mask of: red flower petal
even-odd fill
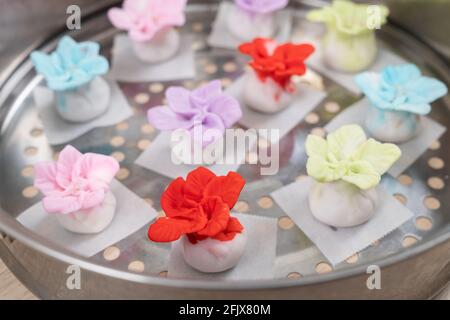
[[[266,78],[271,78],[284,89],[288,90],[292,74],[293,75],[303,75],[306,71],[304,60],[312,54],[315,50],[313,46],[309,44],[305,44],[295,45],[291,43],[286,43],[275,48],[273,54],[269,55],[267,47],[273,45],[268,42],[274,40],[258,38],[251,42],[242,44],[239,48],[241,52],[252,57],[253,59],[249,64],[255,71],[261,81],[265,81]]]
[[[220,233],[219,233],[213,237],[214,239],[222,241],[228,241],[234,239],[237,233],[241,233],[244,229],[244,228],[241,224],[238,219],[234,217],[230,217],[226,230],[225,230]]]
[[[220,197],[211,197],[206,199],[203,203],[203,209],[208,218],[208,222],[204,228],[196,232],[199,236],[213,236],[221,232],[226,229],[230,216],[230,210],[227,204],[222,201]]]
[[[167,217],[180,217],[185,216],[187,211],[198,205],[194,202],[191,202],[185,199],[184,192],[186,182],[180,177],[172,181],[165,191],[163,193],[161,199],[161,206]]]
[[[177,217],[175,218],[163,217],[158,219],[149,227],[148,234],[149,238],[154,241],[159,242],[168,242],[176,240],[182,235],[184,234],[196,232],[204,228],[207,222],[207,217],[203,213],[196,209],[192,209],[187,213],[190,215],[189,219]]]
[[[217,196],[221,198],[223,202],[224,202],[228,205],[229,209],[232,209],[237,201],[242,190],[245,184],[245,181],[242,176],[235,172],[229,172],[227,176],[220,176],[212,179],[206,188],[204,192],[205,197]]]
[[[156,242],[170,242],[179,239],[183,232],[187,227],[189,225],[189,221],[185,220],[169,219],[171,218],[163,217],[157,220],[149,227],[148,234],[149,239]]]
[[[199,167],[189,173],[186,179],[186,183],[184,189],[184,193],[185,197],[198,203],[202,200],[203,196],[203,191],[211,180],[217,176],[208,169],[204,167]]]

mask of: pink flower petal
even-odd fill
[[[61,191],[61,189],[58,185],[56,181],[56,170],[57,172],[56,164],[47,162],[48,163],[39,163],[34,166],[34,171],[35,175],[34,186],[40,190],[44,195],[48,195],[57,192]]]
[[[77,163],[73,171],[72,175],[72,179],[74,180],[79,177],[87,179],[90,184],[98,186],[103,186],[103,189],[107,189],[109,184],[117,173],[119,169],[119,165],[116,159],[112,157],[99,154],[89,153],[85,153],[82,157]]]
[[[82,209],[87,209],[95,207],[103,203],[106,194],[104,189],[100,189],[87,193],[85,193],[82,199],[81,206]]]
[[[117,8],[112,8],[107,13],[108,17],[111,22],[115,27],[120,29],[127,30],[133,27],[134,23],[134,22],[131,16],[125,11],[121,9]]]
[[[76,197],[72,196],[64,197],[56,197],[49,196],[51,197],[45,197],[42,202],[45,210],[49,213],[57,213],[66,214],[70,213],[75,212],[81,209],[81,204]]]
[[[75,165],[77,161],[81,158],[82,154],[71,145],[67,145],[60,153],[57,161],[56,168],[57,169],[56,176],[56,180],[60,187],[66,187],[70,184],[72,177],[72,172]]]

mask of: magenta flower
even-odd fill
[[[235,0],[236,5],[242,9],[246,11],[251,13],[266,14],[279,10],[287,6],[289,0]]]
[[[57,162],[40,163],[34,166],[35,174],[35,179],[34,184],[45,196],[43,200],[43,205],[45,210],[50,213],[55,213],[66,214],[86,209],[92,208],[102,203],[109,189],[109,185],[119,169],[119,164],[115,159],[109,156],[91,153],[82,154],[72,146],[68,145],[60,152]]]
[[[113,25],[119,29],[128,30],[130,38],[138,42],[144,42],[149,41],[154,37],[157,32],[169,27],[180,26],[185,23],[185,16],[184,11],[187,0],[125,0],[122,9],[118,8],[113,8],[108,11],[108,17]]]
[[[229,128],[242,117],[242,112],[238,101],[234,98],[222,92],[221,83],[219,80],[214,80],[201,87],[194,90],[190,91],[182,87],[171,87],[167,89],[165,94],[168,102],[168,107],[164,106],[160,106],[152,108],[148,111],[148,120],[152,125],[161,130],[171,131],[177,129],[184,129],[188,130],[195,141],[201,142],[203,147],[217,140],[217,135],[208,139],[207,130],[215,130],[223,135],[226,128]],[[193,134],[198,131],[203,133],[200,138]]]

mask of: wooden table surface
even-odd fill
[[[7,299],[32,300],[38,299],[35,296],[18,280],[15,277],[4,264],[0,258],[0,300]],[[450,300],[450,285],[448,285],[446,289],[435,298],[441,300]]]

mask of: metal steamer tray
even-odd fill
[[[152,245],[147,239],[147,226],[108,249],[88,259],[73,254],[53,243],[37,236],[19,224],[15,218],[26,209],[41,199],[34,187],[32,165],[40,161],[53,159],[64,146],[49,146],[30,93],[39,81],[29,60],[28,52],[24,52],[17,67],[7,74],[0,93],[1,150],[0,223],[0,255],[4,262],[27,287],[41,298],[179,298],[183,299],[224,298],[427,298],[439,291],[450,279],[450,192],[448,174],[450,155],[447,151],[450,135],[449,130],[397,179],[399,191],[394,195],[414,212],[414,218],[368,248],[333,268],[316,248],[269,197],[270,192],[305,175],[305,155],[299,151],[310,131],[321,132],[323,126],[342,110],[360,98],[324,77],[323,82],[328,97],[280,142],[280,170],[276,176],[260,177],[258,165],[245,164],[238,169],[248,182],[235,209],[244,213],[278,218],[277,266],[282,265],[284,256],[296,256],[299,262],[278,273],[275,280],[230,282],[220,281],[194,281],[167,277],[167,262],[170,245]],[[146,123],[146,110],[151,106],[162,103],[165,88],[171,85],[182,85],[193,88],[206,80],[220,78],[226,87],[243,72],[246,60],[235,51],[207,47],[206,39],[217,11],[217,4],[196,1],[188,6],[188,21],[180,32],[193,35],[193,48],[196,52],[197,78],[183,81],[157,83],[119,84],[136,112],[130,119],[115,126],[95,129],[70,143],[81,150],[113,155],[121,162],[121,169],[117,177],[130,189],[153,204],[159,210],[159,197],[171,180],[133,164],[136,157],[156,138],[157,132]],[[436,76],[450,85],[450,75],[447,63],[429,48],[409,34],[389,24],[378,35],[386,47],[420,66],[424,72]],[[118,31],[111,26],[105,15],[106,9],[84,20],[82,30],[72,35],[78,40],[92,39],[101,43],[103,54],[109,57],[113,37]],[[431,118],[450,128],[450,101],[447,97],[434,103]],[[66,285],[67,276],[66,269],[71,263],[80,266],[82,290],[69,290]],[[366,285],[368,265],[381,266],[381,290],[369,290]],[[295,13],[293,33],[301,32],[307,6],[297,5],[292,7]],[[46,50],[55,47],[57,37],[53,37],[39,48]]]

